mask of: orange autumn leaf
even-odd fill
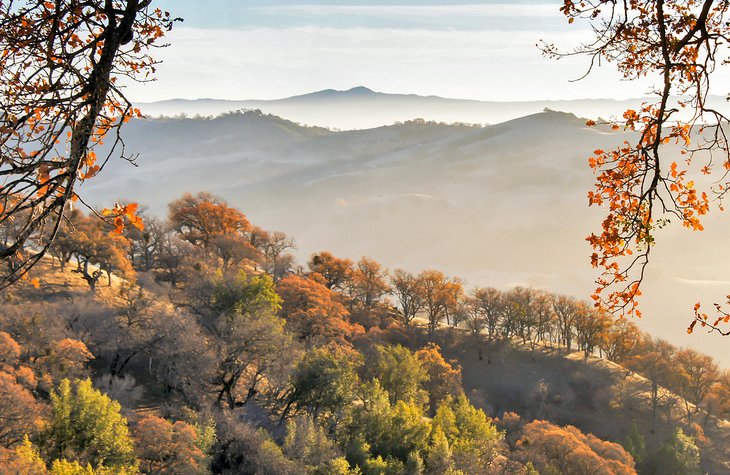
[[[138,205],[137,203],[131,203],[124,205],[116,203],[112,209],[106,208],[101,211],[102,216],[107,216],[111,217],[114,228],[113,232],[117,234],[122,234],[125,228],[125,219],[133,226],[140,230],[144,230],[144,224],[142,218],[137,215]]]

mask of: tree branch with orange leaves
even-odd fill
[[[545,55],[556,59],[576,55],[589,56],[590,65],[586,74],[603,62],[614,63],[624,79],[654,78],[653,100],[646,102],[637,110],[627,110],[621,119],[606,122],[615,130],[625,130],[629,138],[614,150],[596,149],[588,161],[596,176],[594,187],[588,194],[589,205],[604,206],[608,211],[600,230],[587,238],[593,249],[591,263],[601,271],[593,298],[597,305],[621,314],[641,316],[637,302],[657,230],[676,220],[690,230],[703,231],[701,219],[709,210],[714,199],[722,209],[722,199],[727,191],[730,166],[730,149],[725,128],[729,118],[706,103],[710,93],[710,79],[717,66],[727,62],[726,46],[730,40],[728,17],[730,2],[719,0],[594,0],[583,1],[565,0],[561,10],[570,23],[587,22],[593,34],[592,40],[567,53],[544,41],[541,46]],[[719,174],[708,190],[700,190],[690,177],[694,166],[704,175]],[[679,147],[682,160],[672,161],[668,147]],[[695,314],[702,325],[708,325],[695,310]],[[597,126],[596,122],[588,121],[588,126]]]
[[[124,145],[118,131],[130,118],[141,115],[125,96],[118,81],[123,77],[139,81],[152,80],[156,63],[151,53],[154,48],[165,46],[161,41],[174,22],[169,13],[152,8],[152,0],[0,0],[0,228],[12,228],[14,233],[4,232],[5,240],[0,246],[0,260],[4,265],[0,273],[0,288],[4,288],[23,276],[48,250],[63,220],[70,203],[79,199],[75,191],[78,184],[94,177],[112,155],[124,155]],[[108,213],[110,222],[119,231],[120,218],[131,218],[130,207],[119,205]],[[106,137],[111,137],[112,143],[107,157],[98,158],[94,150]]]

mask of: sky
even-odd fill
[[[168,35],[169,47],[158,51],[157,57],[162,60],[155,84],[129,84],[128,97],[137,102],[176,98],[275,99],[331,88],[344,90],[357,86],[365,86],[380,92],[431,95],[454,98],[507,101],[518,100],[639,97],[649,92],[650,84],[622,81],[613,67],[604,65],[579,83],[570,81],[583,75],[588,64],[587,58],[573,58],[556,61],[544,58],[536,45],[542,40],[570,49],[589,37],[586,25],[569,25],[559,11],[561,0],[491,1],[461,0],[457,3],[443,0],[404,1],[204,0],[157,0],[155,5],[183,19]]]

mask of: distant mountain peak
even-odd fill
[[[364,86],[357,86],[342,92],[349,94],[356,94],[360,95],[367,94],[377,94],[376,92]]]
[[[376,96],[382,94],[363,86],[357,86],[346,90],[326,89],[306,94],[291,97],[283,100],[283,101],[316,99],[344,99],[354,97]]]

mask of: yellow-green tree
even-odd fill
[[[391,403],[394,404],[398,401],[413,402],[424,407],[428,399],[428,394],[422,386],[429,380],[429,374],[417,355],[401,345],[379,345],[374,348],[374,353],[367,365],[384,390],[389,394]]]
[[[360,354],[354,350],[337,345],[331,345],[327,347],[316,348],[309,351],[299,363],[292,376],[293,390],[284,412],[285,418],[292,408],[307,409],[316,421],[322,414],[335,414],[341,412],[343,408],[354,400],[354,393],[355,387],[358,382],[357,369],[362,363]]]
[[[120,404],[94,388],[90,380],[76,380],[72,383],[65,378],[51,395],[51,418],[41,438],[42,446],[50,459],[65,459],[78,462],[83,466],[89,464],[95,469],[110,469],[118,472],[127,471],[134,472],[136,464],[132,442],[129,436],[127,421],[120,413]]]
[[[455,468],[466,473],[478,473],[487,471],[499,454],[504,436],[488,418],[483,411],[472,406],[467,397],[462,394],[456,398],[449,398],[440,405],[433,420],[434,431],[442,431],[446,438],[453,460]],[[437,432],[432,432],[433,441],[437,441],[440,436]]]
[[[654,470],[654,473],[660,473],[664,475],[696,475],[704,472],[700,470],[700,451],[692,437],[685,434],[681,428],[676,428],[672,435],[662,446],[649,462],[650,468]]]

